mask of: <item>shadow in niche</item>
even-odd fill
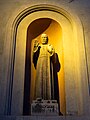
[[[61,66],[58,58],[58,54],[56,52],[51,58],[51,63],[53,63],[53,71],[54,75],[53,73],[54,83],[54,99],[56,99],[59,103],[59,92],[58,81],[58,77],[57,72],[59,72]]]
[[[51,24],[52,20],[48,18],[42,18],[38,19],[32,22],[29,26],[27,30],[27,34],[26,49],[26,53],[25,68],[25,74],[24,87],[24,91],[23,106],[23,115],[30,115],[31,111],[30,110],[30,96],[31,90],[30,92],[31,80],[31,43],[32,39],[36,38],[38,36],[44,32],[49,26]]]
[[[58,77],[57,73],[60,71],[61,65],[58,58],[58,54],[56,53],[50,58],[52,59],[50,59],[53,66],[53,72],[54,84],[54,88],[53,85],[51,85],[54,89],[54,99],[57,100],[59,109],[59,115],[63,115],[60,111],[60,106],[59,93],[58,79]],[[52,99],[53,99],[53,98],[52,97]]]

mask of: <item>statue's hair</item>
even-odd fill
[[[48,35],[44,33],[41,35],[41,37],[44,36],[48,37]]]

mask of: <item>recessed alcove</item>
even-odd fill
[[[87,83],[88,79],[87,78],[87,72],[86,63],[85,52],[84,41],[83,30],[82,25],[79,19],[75,14],[76,13],[70,13],[67,11],[63,9],[56,6],[50,5],[45,5],[37,5],[30,7],[27,8],[16,15],[17,17],[14,19],[12,24],[10,28],[10,34],[7,35],[7,39],[10,39],[10,48],[9,59],[8,64],[9,62],[8,69],[9,73],[7,79],[8,77],[7,94],[7,100],[5,104],[6,108],[6,113],[10,115],[23,115],[23,110],[27,109],[27,111],[24,111],[24,114],[29,114],[28,104],[32,101],[33,97],[33,93],[32,89],[34,89],[34,84],[32,81],[34,78],[34,70],[32,62],[32,51],[33,41],[36,39],[40,40],[40,37],[41,33],[47,33],[49,37],[49,43],[53,44],[55,48],[55,52],[58,54],[59,60],[61,64],[61,68],[59,72],[58,73],[59,92],[60,108],[61,112],[65,115],[73,114],[75,115],[79,115],[83,114],[85,109],[87,109],[85,104],[85,97],[87,97],[87,88],[88,90]],[[29,94],[32,93],[32,95]],[[26,81],[27,78],[27,83]]]
[[[63,113],[64,115],[66,110],[65,107],[65,91],[64,74],[64,67],[63,63],[64,63],[63,55],[63,51],[62,34],[62,29],[59,23],[52,19],[48,18],[40,18],[35,20],[28,26],[27,33],[26,51],[26,56],[25,77],[25,81],[24,98],[24,114],[28,114],[30,108],[29,107],[32,102],[33,99],[34,101],[35,81],[35,71],[36,71],[34,67],[32,59],[32,55],[33,43],[36,38],[40,43],[40,41],[41,37],[40,37],[42,33],[46,33],[48,35],[49,39],[49,44],[52,44],[53,45],[55,49],[55,53],[57,53],[58,57],[61,67],[59,71],[58,70],[58,75],[57,75],[58,77],[56,81],[56,86],[54,86],[58,89],[56,93],[55,94],[57,95],[55,95],[58,100],[60,104],[58,105],[60,105],[60,109]],[[61,86],[63,87],[60,87]]]

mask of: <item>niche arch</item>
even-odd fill
[[[27,71],[25,72],[25,81],[26,81],[26,85],[25,88],[27,88],[27,86],[28,86],[28,90],[27,89],[25,89],[25,91],[24,94],[26,94],[27,95],[27,97],[25,98],[25,96],[24,96],[24,104],[25,105],[24,108],[26,108],[26,111],[27,111],[27,108],[28,106],[30,106],[30,103],[32,103],[32,100],[34,100],[34,91],[35,91],[34,89],[35,89],[35,73],[36,73],[36,71],[34,67],[33,60],[32,59],[33,44],[34,44],[35,39],[38,39],[39,42],[42,42],[40,40],[41,39],[41,35],[42,33],[46,33],[48,36],[49,37],[49,44],[52,44],[54,46],[55,49],[55,54],[57,55],[58,61],[60,63],[61,67],[60,69],[59,66],[56,67],[58,68],[58,76],[57,73],[55,72],[55,98],[56,98],[56,100],[60,103],[61,108],[64,113],[65,113],[65,83],[64,83],[64,70],[63,69],[65,68],[63,67],[63,45],[62,45],[62,28],[61,28],[60,24],[57,23],[55,20],[49,18],[40,18],[33,21],[28,27],[28,29],[27,29],[27,43],[26,44],[27,47],[26,47],[26,67],[25,68],[26,68],[25,71]],[[60,87],[60,84],[61,84],[61,86],[63,86],[62,89],[60,89],[61,87]],[[27,94],[29,89],[29,95]],[[59,47],[57,47],[59,43]],[[28,86],[28,83],[30,86]],[[28,103],[28,101],[31,101]],[[26,104],[27,104],[27,107],[26,107]],[[35,30],[34,28],[36,28]],[[54,32],[55,30],[56,32]],[[28,96],[30,96],[29,98]],[[62,102],[60,103],[60,101]],[[59,99],[62,99],[62,100]],[[30,82],[30,81],[32,81]],[[30,83],[32,83],[30,84]],[[57,63],[58,64],[58,63]],[[62,64],[62,65],[61,64]],[[28,79],[28,80],[27,80]],[[30,87],[31,86],[31,87]],[[60,97],[59,97],[60,96]],[[27,102],[26,102],[27,101]],[[63,106],[62,106],[63,105]],[[28,108],[29,109],[29,108]]]
[[[83,88],[86,92],[85,88],[87,86],[85,81],[83,80],[86,79],[87,81],[87,73],[85,57],[85,52],[84,41],[82,25],[80,21],[76,15],[74,13],[72,14],[69,13],[65,10],[56,6],[43,4],[45,5],[40,4],[42,5],[36,5],[28,8],[19,13],[13,23],[12,34],[12,39],[13,41],[12,45],[12,49],[10,65],[11,66],[10,71],[10,75],[9,94],[7,109],[9,112],[8,114],[17,115],[22,115],[23,113],[23,106],[24,88],[24,84],[25,66],[26,46],[26,38],[28,25],[32,22],[37,19],[44,18],[49,18],[54,20],[58,22],[62,28],[62,39],[63,43],[64,59],[64,69],[65,85],[66,111],[64,114],[74,113],[77,114],[83,114],[85,105],[83,103],[85,94],[83,94]],[[83,65],[84,67],[81,66]],[[84,87],[83,85],[84,83]]]

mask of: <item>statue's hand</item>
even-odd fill
[[[34,44],[33,52],[36,52],[37,51],[39,46],[39,42],[36,40],[35,39]]]
[[[50,54],[51,57],[55,52],[55,50],[53,46],[52,45],[48,45],[48,51]]]
[[[34,42],[34,47],[38,47],[39,45],[39,43],[36,39]]]

